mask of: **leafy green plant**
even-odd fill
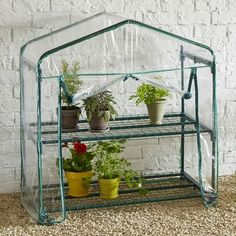
[[[87,120],[90,121],[92,117],[93,112],[94,113],[98,115],[101,113],[99,112],[105,112],[101,115],[103,115],[106,122],[107,122],[110,120],[110,116],[113,120],[114,118],[114,116],[117,115],[117,111],[115,110],[114,106],[116,103],[110,91],[104,91],[98,94],[87,98],[88,99],[83,100],[86,113],[87,117]]]
[[[123,144],[125,143],[125,140],[112,140],[110,141],[101,141],[93,144],[94,151],[93,153],[95,157],[93,169],[96,175],[100,178],[106,179],[123,178],[129,188],[137,188],[142,189],[142,179],[139,177],[137,172],[131,169],[131,163],[127,160],[121,157],[121,153],[123,152],[124,148]]]
[[[63,148],[68,148],[70,152],[71,156],[68,158],[63,158],[63,168],[65,171],[74,172],[83,172],[92,170],[92,162],[94,155],[94,153],[88,149],[92,148],[91,147],[79,142],[73,142],[70,146],[68,143],[64,143],[63,146]]]
[[[138,105],[143,102],[143,103],[148,104],[154,103],[156,101],[161,101],[166,99],[170,94],[169,90],[162,88],[155,87],[151,85],[142,83],[141,87],[140,85],[137,90],[135,95],[130,96],[129,100],[134,99],[136,99],[136,105]]]
[[[82,82],[79,77],[78,74],[80,68],[80,64],[79,61],[74,62],[71,66],[64,60],[62,60],[61,63],[61,71],[64,77],[64,81],[67,87],[68,91],[69,94],[71,95],[75,93],[81,88]],[[70,104],[64,92],[62,92],[62,99],[63,103],[67,104],[68,108],[70,105]]]

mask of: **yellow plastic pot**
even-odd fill
[[[110,179],[105,179],[99,178],[99,179],[100,197],[104,199],[114,199],[118,197],[118,192],[120,180],[120,178]]]
[[[68,194],[73,197],[83,197],[88,195],[89,194],[91,178],[92,178],[92,171],[88,171],[86,172],[65,172],[66,177],[67,179],[69,191]]]

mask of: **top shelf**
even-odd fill
[[[159,125],[150,125],[148,116],[144,115],[128,116],[117,117],[115,121],[110,121],[109,124],[110,129],[102,133],[95,133],[90,131],[88,123],[84,120],[79,122],[79,128],[77,131],[63,132],[62,135],[62,142],[70,142],[74,140],[78,139],[83,142],[90,141],[94,141],[116,139],[134,139],[152,137],[168,136],[172,136],[184,134],[196,134],[195,121],[193,118],[186,114],[174,113],[164,115],[163,124]],[[53,144],[58,143],[57,123],[42,123],[42,144]],[[201,133],[207,133],[212,134],[212,129],[211,129],[205,125],[200,124]],[[36,128],[34,132],[36,135]]]

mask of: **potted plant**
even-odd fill
[[[116,104],[112,95],[110,91],[104,91],[98,94],[87,98],[87,99],[83,100],[88,122],[89,122],[90,127],[91,131],[96,132],[103,132],[103,131],[108,129],[108,123],[110,119],[110,118],[114,119],[114,116],[118,114],[117,113],[113,105]]]
[[[94,154],[95,158],[94,162],[93,169],[98,178],[100,193],[101,198],[108,199],[114,199],[118,197],[118,191],[121,178],[124,178],[125,182],[129,188],[137,188],[142,189],[142,182],[138,175],[135,171],[130,168],[131,164],[128,160],[126,160],[120,156],[124,148],[123,146],[124,140],[112,140],[110,141],[103,141],[105,142],[100,141],[93,145],[94,149]]]
[[[63,144],[63,147],[68,149],[70,153],[70,157],[66,158],[63,158],[63,169],[64,169],[68,184],[69,192],[68,194],[73,197],[83,197],[88,195],[89,193],[90,187],[90,183],[92,176],[92,162],[94,155],[92,151],[89,151],[90,147],[91,146],[87,146],[83,143],[77,142],[72,142],[72,144],[68,144],[68,143]]]
[[[164,107],[167,97],[171,95],[168,89],[156,87],[148,84],[143,83],[142,85],[137,88],[136,94],[131,96],[130,99],[136,99],[136,105],[138,105],[142,102],[146,104],[150,120],[150,124],[153,125],[157,125],[162,124],[162,120],[164,115]]]
[[[77,124],[79,121],[79,116],[81,112],[81,111],[80,107],[76,106],[70,104],[70,102],[64,92],[63,90],[62,93],[62,100],[63,104],[62,109],[62,130],[64,131],[73,130],[77,130]],[[62,60],[61,63],[61,70],[64,77],[64,81],[67,87],[67,88],[69,95],[71,95],[75,93],[81,88],[82,82],[79,77],[78,75],[79,69],[79,61],[74,62],[70,68],[69,64],[64,60]]]

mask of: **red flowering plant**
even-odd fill
[[[83,143],[77,142],[72,142],[70,146],[68,143],[64,143],[61,147],[69,149],[71,156],[70,158],[63,158],[63,168],[65,171],[74,172],[84,172],[92,170],[92,165],[91,163],[93,159],[94,155],[92,151],[89,151],[90,147]]]

